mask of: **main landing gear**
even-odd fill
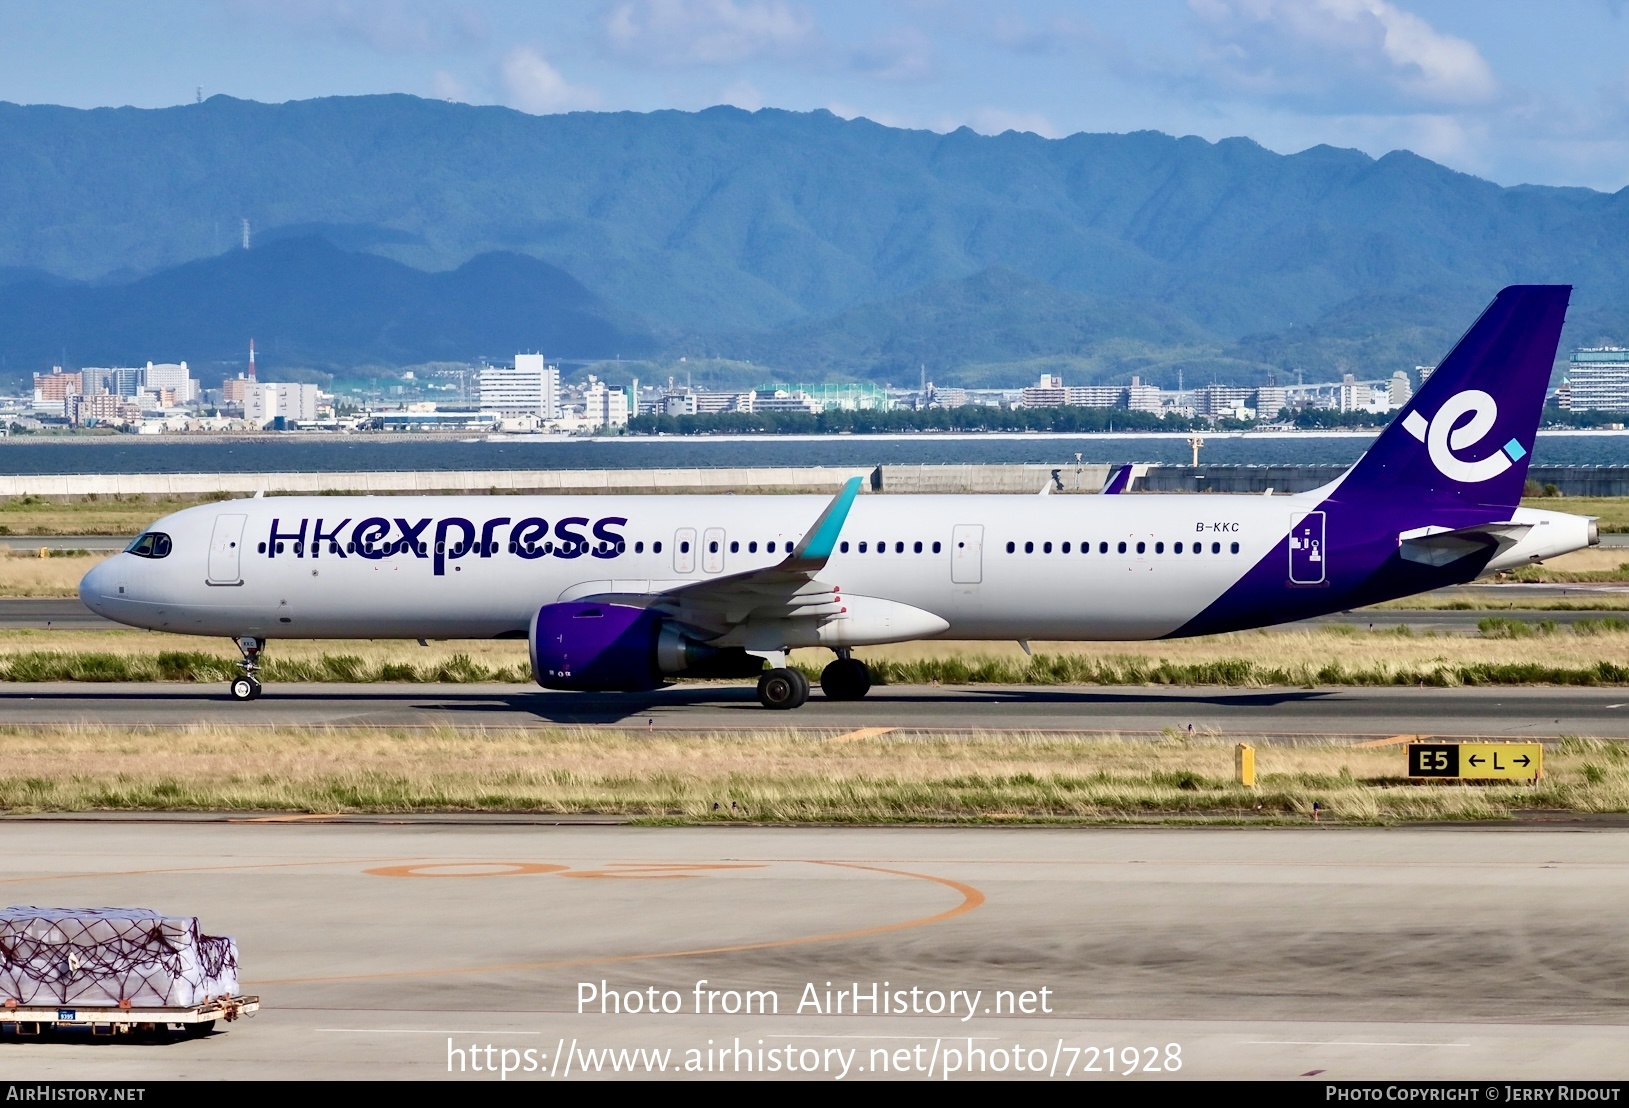
[[[827,699],[838,701],[850,701],[862,699],[871,689],[871,677],[867,665],[851,656],[847,648],[838,649],[838,658],[825,667],[820,678],[821,689]],[[810,684],[800,671],[788,667],[767,669],[759,678],[758,699],[764,707],[775,709],[792,709],[803,706],[810,694]]]
[[[859,700],[867,694],[871,687],[871,676],[865,663],[851,657],[846,650],[841,650],[838,658],[826,666],[820,677],[821,688],[828,699],[838,701]]]
[[[760,676],[757,690],[760,703],[766,708],[779,709],[792,709],[803,706],[811,693],[809,681],[799,670],[791,668],[774,668],[766,671]]]
[[[266,641],[255,637],[240,637],[235,640],[243,659],[239,664],[242,674],[230,683],[230,694],[235,701],[244,702],[256,699],[261,695],[262,687],[258,677],[260,656]]]

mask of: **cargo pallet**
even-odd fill
[[[44,1028],[89,1027],[93,1036],[111,1036],[139,1031],[148,1032],[170,1031],[198,1038],[210,1032],[218,1021],[234,1022],[241,1016],[251,1016],[259,1012],[259,996],[242,995],[220,998],[190,1007],[111,1006],[23,1005],[8,999],[0,1009],[0,1033],[8,1030],[17,1037],[39,1036]]]

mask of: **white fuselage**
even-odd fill
[[[88,607],[123,624],[182,633],[271,638],[482,638],[523,636],[539,606],[601,594],[653,593],[780,563],[828,502],[821,496],[610,496],[274,497],[216,503],[178,511],[151,526],[171,540],[164,558],[117,554],[87,575],[80,591]],[[821,579],[851,599],[851,630],[787,645],[849,645],[937,636],[961,639],[1147,639],[1172,634],[1239,582],[1329,490],[1293,496],[861,496],[855,501]],[[1519,509],[1519,514],[1546,522],[1499,562],[1512,564],[1587,546],[1587,519]],[[932,618],[900,618],[911,610]]]

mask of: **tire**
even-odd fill
[[[808,680],[795,670],[776,668],[764,672],[758,681],[758,699],[765,708],[781,710],[793,709],[802,706],[809,694]]]
[[[183,1037],[192,1039],[205,1037],[212,1033],[216,1024],[216,1020],[207,1020],[184,1025]]]
[[[849,701],[862,699],[871,689],[871,678],[868,667],[862,662],[855,659],[836,659],[822,671],[820,682],[822,690],[827,699],[838,701]]]
[[[255,699],[260,691],[258,682],[246,677],[239,677],[231,682],[229,689],[232,699],[239,702],[245,702]]]

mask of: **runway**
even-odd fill
[[[600,1075],[615,1063],[626,1074],[752,1075],[786,1076],[855,1080],[886,1076],[1053,1076],[1119,1081],[1133,1058],[1142,1078],[1499,1079],[1624,1078],[1629,959],[1621,922],[1629,913],[1629,833],[1453,830],[666,829],[517,827],[476,819],[439,827],[132,820],[5,821],[0,882],[10,903],[143,905],[199,917],[206,931],[237,938],[244,989],[262,996],[263,1013],[196,1042],[0,1041],[0,1079],[353,1078],[497,1080],[508,1049],[516,1080]]]
[[[207,724],[264,725],[519,727],[590,725],[669,730],[795,728],[831,734],[875,727],[945,731],[1080,731],[1157,735],[1173,731],[1263,737],[1427,735],[1555,739],[1576,735],[1629,740],[1629,691],[1622,688],[1323,688],[1127,687],[907,686],[877,688],[861,702],[831,702],[818,695],[793,713],[761,709],[750,684],[680,685],[647,694],[562,693],[515,685],[271,684],[259,701],[241,704],[229,700],[224,685],[80,683],[0,683],[0,718],[11,724],[82,724],[121,727]]]

